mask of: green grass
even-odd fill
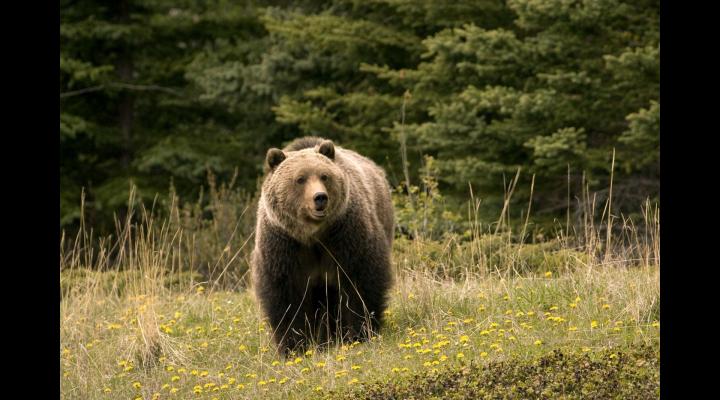
[[[583,399],[589,398],[610,399],[647,399],[659,397],[659,355],[656,348],[647,346],[624,350],[610,349],[592,353],[578,354],[557,350],[531,361],[514,359],[487,363],[471,363],[458,367],[445,368],[437,372],[420,372],[402,380],[373,383],[350,391],[328,394],[326,398],[343,399],[489,399],[508,398],[517,399],[540,398]]]
[[[288,359],[279,358],[251,293],[204,290],[170,290],[156,295],[89,297],[80,296],[63,299],[61,335],[62,398],[109,398],[315,398],[324,393],[334,397],[357,388],[385,388],[402,399],[417,386],[419,398],[427,398],[420,393],[437,392],[428,388],[438,379],[450,379],[457,373],[477,374],[480,387],[471,386],[474,394],[483,387],[493,393],[491,387],[481,384],[489,379],[507,379],[507,373],[493,367],[478,373],[477,368],[509,361],[521,367],[533,365],[557,350],[569,355],[567,361],[583,371],[583,353],[602,361],[615,352],[623,354],[639,346],[659,347],[658,303],[658,271],[657,267],[624,269],[608,268],[570,273],[557,276],[478,277],[461,282],[437,280],[423,273],[405,273],[397,282],[382,334],[369,342],[337,346]],[[659,386],[656,358],[646,360],[651,369],[641,393]],[[539,397],[544,389],[558,394],[556,387],[540,383],[531,385]],[[568,382],[553,385],[569,385],[573,378],[566,372],[556,374]],[[428,378],[449,371],[449,378]],[[369,394],[367,398],[386,398]],[[534,369],[527,374],[539,376]],[[518,375],[518,384],[526,380]],[[603,385],[602,379],[591,384]]]

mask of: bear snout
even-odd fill
[[[318,211],[324,211],[327,206],[328,200],[328,196],[326,193],[322,192],[318,192],[314,194],[313,198],[315,206],[315,210]]]

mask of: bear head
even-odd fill
[[[335,147],[332,141],[324,140],[316,146],[294,151],[285,151],[275,148],[268,150],[265,162],[266,177],[262,187],[261,204],[270,222],[281,227],[298,241],[309,243],[320,232],[344,213],[347,208],[349,187],[346,174],[336,161]]]

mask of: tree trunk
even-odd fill
[[[120,131],[122,139],[121,162],[124,169],[128,172],[133,151],[132,144],[132,130],[134,113],[133,112],[134,98],[131,91],[126,91],[121,95],[118,107],[118,114]],[[132,51],[126,43],[120,53],[116,68],[119,80],[124,83],[131,83],[133,76],[133,66]],[[119,4],[119,18],[122,23],[129,23],[129,0],[122,0]]]

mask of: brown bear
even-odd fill
[[[267,152],[264,178],[258,207],[254,249],[252,255],[252,280],[257,299],[272,328],[274,338],[282,354],[312,344],[326,344],[333,340],[364,340],[379,329],[387,302],[387,293],[392,282],[391,265],[391,249],[394,233],[394,215],[389,186],[384,171],[370,160],[353,151],[334,145],[332,141],[317,137],[306,137],[294,140],[282,150],[273,147]]]

